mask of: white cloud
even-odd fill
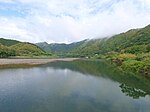
[[[132,28],[142,27],[150,23],[150,4],[149,0],[125,0],[121,1],[115,0],[91,0],[93,1],[85,0],[75,0],[73,1],[67,0],[13,0],[7,0],[8,2],[4,4],[6,4],[9,2],[9,5],[13,2],[11,6],[18,11],[14,14],[12,12],[11,17],[9,14],[1,15],[2,11],[0,11],[0,36],[8,38],[19,39],[17,40],[36,42],[42,41],[55,42],[67,42],[65,43],[82,40],[86,38],[103,37],[113,35],[121,32],[126,31]],[[5,2],[0,1],[0,4]],[[22,16],[17,16],[20,14]],[[8,10],[11,12],[11,9]]]
[[[0,2],[7,3],[11,3],[15,0],[0,0]]]

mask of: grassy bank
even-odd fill
[[[136,73],[144,75],[148,77],[150,77],[150,53],[133,54],[131,53],[120,53],[114,52],[111,52],[107,53],[103,55],[98,55],[92,58],[102,59],[111,60],[112,63],[116,65],[117,65],[118,68],[123,71],[128,72]]]

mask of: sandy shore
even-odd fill
[[[70,61],[77,60],[77,58],[63,58],[61,59],[0,59],[0,64],[1,66],[5,65],[9,65],[22,64],[37,65],[44,64],[57,61]]]

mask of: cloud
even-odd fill
[[[72,1],[68,0],[14,0],[6,0],[4,1],[0,0],[0,36],[8,38],[17,39],[23,41],[37,42],[41,41],[54,42],[63,42],[67,43],[82,40],[88,38],[100,38],[120,33],[128,30],[132,28],[144,27],[150,23],[150,4],[149,0],[91,0],[93,1],[85,0],[76,0]]]
[[[12,3],[14,1],[12,0],[0,0],[0,2],[5,3]]]

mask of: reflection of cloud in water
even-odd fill
[[[10,107],[17,108],[15,104],[25,108],[25,104],[34,105],[37,110],[46,107],[47,109],[52,111],[52,109],[56,110],[60,108],[62,112],[64,111],[66,112],[69,108],[73,112],[77,111],[96,112],[100,110],[107,111],[115,112],[120,111],[122,112],[131,111],[135,112],[140,109],[145,110],[145,111],[150,109],[148,105],[150,103],[149,96],[142,99],[139,99],[136,101],[122,93],[119,87],[120,83],[114,81],[108,78],[94,76],[91,74],[85,74],[77,71],[73,71],[67,68],[63,69],[56,69],[49,67],[37,67],[30,69],[7,69],[0,72],[0,108],[7,108],[9,101],[16,102]],[[31,110],[29,109],[33,107],[28,106],[27,110]],[[5,99],[5,105],[3,102]],[[55,112],[60,112],[59,110]],[[24,101],[26,102],[19,102]]]

